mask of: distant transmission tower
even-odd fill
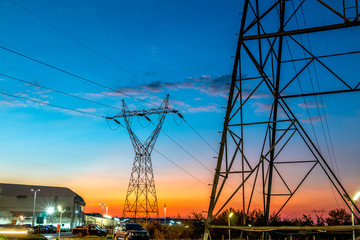
[[[135,156],[125,201],[123,213],[124,216],[135,218],[145,218],[158,217],[159,213],[156,193],[154,177],[151,159],[151,154],[158,136],[163,125],[167,113],[176,113],[177,111],[168,107],[168,102],[169,96],[168,94],[159,108],[144,110],[138,110],[130,111],[123,99],[123,110],[112,119],[123,118],[135,151]],[[136,117],[140,116],[145,118],[150,121],[151,121],[146,115],[158,114],[158,122],[156,127],[148,138],[144,142],[136,136],[131,127],[132,117]]]
[[[336,49],[326,48],[326,42],[321,42],[312,49],[310,37],[317,33],[311,40],[319,38],[321,32],[340,31],[341,29],[359,26],[358,1],[331,1],[281,0],[272,1],[244,0],[240,30],[234,63],[227,107],[210,199],[205,229],[204,240],[211,236],[211,230],[218,228],[223,229],[229,227],[216,225],[214,219],[236,201],[243,209],[242,226],[247,227],[246,217],[255,202],[259,203],[264,213],[264,223],[269,227],[316,167],[326,175],[333,188],[350,210],[352,205],[359,211],[325,158],[324,154],[319,149],[317,142],[312,139],[293,111],[295,99],[305,100],[305,105],[312,101],[321,109],[322,95],[360,91],[358,74],[348,75],[349,69],[336,69],[341,60],[335,63],[328,60],[341,56],[342,61],[348,56],[358,54],[360,51],[346,51],[343,45],[339,53]],[[289,144],[295,147],[297,151],[306,152],[307,158],[298,158],[294,152],[285,152]],[[296,169],[297,173],[290,173],[282,168],[291,165],[290,171]],[[326,83],[321,87],[317,78],[322,78]],[[323,24],[321,13],[328,24]],[[342,37],[343,31],[334,37]],[[277,206],[272,204],[276,198]],[[352,37],[360,37],[354,33]],[[258,139],[260,144],[254,144]],[[306,101],[310,95],[312,99]],[[254,107],[259,107],[258,112]]]

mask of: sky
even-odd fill
[[[181,113],[187,122],[183,121],[175,114],[168,114],[152,154],[153,167],[160,214],[166,203],[168,216],[189,216],[193,212],[207,211],[213,177],[219,145],[228,92],[241,16],[242,1],[176,1],[130,1],[124,0],[88,1],[2,0],[0,4],[0,28],[2,33],[0,40],[0,110],[0,149],[2,165],[0,181],[6,183],[68,187],[86,199],[86,212],[101,212],[100,202],[108,205],[110,215],[121,216],[134,157],[134,151],[126,129],[104,119],[115,115],[121,111],[123,99],[131,110],[151,108],[160,104],[166,95],[170,94],[170,106]],[[360,153],[360,129],[358,124],[360,113],[358,94],[324,96],[321,106],[331,127],[329,131],[337,162],[333,163],[344,185],[350,193],[360,191],[359,159]],[[333,194],[325,177],[321,178],[314,172],[314,181],[309,180],[283,215],[300,215],[298,206],[302,206],[303,211],[310,212],[314,209],[328,209],[344,206]],[[343,34],[350,36],[341,40],[338,35],[315,35],[313,47],[319,55],[356,49],[359,35],[344,29]],[[344,69],[359,69],[359,61],[347,61],[337,58],[331,64],[338,67],[339,74],[358,82],[358,73]],[[152,129],[144,118],[134,118],[132,127],[138,136],[144,140]],[[313,133],[302,101],[298,100],[291,103],[306,128]],[[264,115],[268,106],[266,97],[254,103],[251,110],[257,115]],[[327,198],[319,204],[308,201],[308,194],[319,193]],[[315,110],[311,108],[310,115],[317,131],[321,128],[320,119]],[[322,12],[322,18],[308,18],[321,22],[328,16]],[[59,93],[59,91],[76,96],[76,98]],[[325,43],[317,39],[321,37],[328,39]],[[31,98],[32,102],[21,98]],[[324,86],[330,85],[324,80]],[[331,14],[329,20],[335,19]]]

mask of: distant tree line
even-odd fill
[[[152,222],[144,223],[143,226],[149,232],[152,239],[165,239],[169,240],[178,239],[201,239],[204,232],[205,224],[205,216],[201,213],[193,212],[188,218],[188,220],[182,222],[182,224],[175,224],[171,226],[162,224],[157,222]],[[316,219],[313,219],[310,214],[304,214],[300,217],[288,218],[281,218],[281,216],[276,217],[272,216],[273,220],[270,226],[326,226],[351,225],[351,215],[341,208],[337,208],[328,212],[326,217],[316,215]],[[266,226],[264,214],[261,210],[254,210],[245,215],[240,210],[228,209],[217,216],[217,218],[213,220],[214,225],[220,225],[227,226],[230,212],[232,212],[231,223],[232,226]],[[262,233],[252,232],[242,233],[241,231],[231,230],[231,239],[261,239]],[[212,230],[212,239],[228,239],[228,230],[220,229]],[[292,233],[272,233],[272,239],[287,239],[283,236],[288,236]],[[304,233],[294,234],[293,239],[308,239]],[[359,220],[355,219],[355,224],[359,224]]]

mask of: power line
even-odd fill
[[[193,155],[182,146],[165,132],[164,130],[161,130],[164,134],[178,146],[186,153],[192,158],[206,169],[211,173],[214,174],[215,172],[210,169]],[[227,182],[226,185],[230,187],[235,190],[236,188]],[[178,112],[179,117],[183,119],[184,121],[184,117],[179,113]],[[177,166],[181,168],[179,169],[185,170],[179,166],[170,160],[173,163]],[[197,133],[196,130],[189,125],[193,130]],[[207,143],[205,139],[203,138],[198,134],[203,140]],[[235,203],[239,205],[241,205],[240,204],[234,201],[233,202]],[[154,126],[154,124],[150,119],[150,121]],[[216,152],[209,144],[208,145]],[[251,184],[247,182],[248,186],[249,185]],[[257,192],[261,193],[258,191],[257,191]],[[188,171],[187,173],[189,174]]]
[[[83,42],[66,32],[48,21],[36,14],[17,2],[16,2],[13,0],[8,0],[11,2],[15,5],[22,9],[28,13],[54,29],[63,34],[74,41],[81,45],[92,52],[109,62],[115,65],[124,71],[127,72],[136,77],[139,78],[136,74],[127,69],[120,65],[116,62],[102,54],[98,51],[93,48],[92,48]]]
[[[156,149],[155,148],[153,149],[167,160],[172,163],[177,167],[199,182],[206,186],[209,186],[209,184],[207,184],[202,181],[198,178],[193,175],[185,169],[179,165],[177,164],[169,158],[167,157]],[[171,137],[162,130],[161,131],[169,138],[185,152],[189,155],[195,160],[199,163],[211,173],[215,173],[212,171],[207,167],[199,160],[195,157],[188,151],[178,143]],[[114,118],[108,117],[105,119],[111,119],[113,120],[122,127],[125,128],[121,123]],[[228,183],[225,184],[231,187],[231,188],[236,189]],[[150,121],[150,124],[156,125],[149,119],[147,120]],[[240,203],[233,201],[236,204],[240,206]],[[112,130],[117,130],[112,128],[110,126],[110,125],[109,126]],[[140,138],[139,139],[144,142],[145,141]]]
[[[15,98],[21,99],[27,101],[29,101],[41,104],[50,106],[55,108],[64,109],[62,110],[67,110],[83,114],[85,114],[97,117],[104,118],[105,118],[104,116],[96,114],[83,111],[75,109],[68,108],[52,104],[48,103],[44,101],[40,101],[23,97],[22,97],[15,95],[3,92],[0,92],[0,94]]]
[[[207,145],[217,154],[219,153],[210,145],[208,141],[206,141],[206,139],[200,135],[200,133],[194,129],[190,123],[184,118],[184,116],[179,113],[178,112],[178,116],[193,130]]]
[[[186,120],[184,117],[184,122],[200,137],[215,153],[218,154],[218,152],[207,142],[205,138],[200,135],[190,124],[187,120],[186,122]]]
[[[155,106],[157,106],[157,105],[152,103],[125,93],[110,87],[106,86],[102,84],[86,78],[82,77],[78,75],[62,69],[44,62],[34,58],[18,52],[10,49],[3,46],[0,46],[0,48],[7,51],[17,55],[25,58],[43,65],[56,70],[74,77],[79,79],[90,83],[94,85],[99,86],[108,90],[110,90],[121,94],[139,101]]]
[[[210,169],[204,164],[199,160],[183,147],[178,143],[163,130],[162,131],[163,133],[178,146],[190,156],[196,161],[209,171],[210,173],[215,174],[213,173],[215,172]]]
[[[40,101],[23,97],[7,93],[4,92],[0,92],[0,94],[15,98],[21,99],[22,100],[29,101],[41,104],[50,106],[56,108],[67,110],[83,114],[85,114],[93,116],[102,118],[109,119],[104,116],[79,110],[75,109],[68,108],[52,104],[42,101]],[[186,173],[201,183],[206,186],[208,186],[208,185],[190,173],[183,168],[167,157],[156,149],[154,149],[154,150],[166,159],[172,163]],[[0,74],[1,75],[3,76],[13,78],[4,74]],[[123,127],[118,121],[119,126]],[[166,133],[165,134],[170,138]],[[204,164],[201,164],[205,167],[207,167],[203,165]]]
[[[209,185],[205,183],[198,178],[193,175],[185,169],[179,165],[163,154],[155,148],[154,149],[155,151],[167,160],[183,171],[196,180],[206,186],[208,186]],[[113,118],[106,118],[108,119],[112,119],[122,127],[125,128],[120,122]],[[164,132],[166,136],[167,136],[171,139],[176,143],[172,138],[163,131],[161,132]],[[150,123],[154,125],[154,124],[150,119]],[[143,143],[144,141],[144,140],[140,138],[139,138]],[[180,146],[179,143],[178,146]],[[183,150],[185,149],[183,148],[182,148]],[[203,163],[202,165],[204,166]]]
[[[207,186],[209,185],[205,183],[198,178],[193,175],[179,165],[177,164],[173,161],[164,155],[156,149],[154,147],[154,150],[166,159],[172,163],[180,169],[196,180],[206,186]]]
[[[27,81],[14,77],[5,74],[1,74],[0,72],[0,76],[3,76],[17,81],[21,82],[38,87],[54,92],[58,93],[75,98],[97,104],[107,107],[112,108],[118,110],[123,110],[120,108],[116,107],[102,103],[88,99],[84,98],[74,95],[61,91],[51,88],[46,87],[39,84],[34,83],[29,81]]]
[[[331,157],[331,153],[329,147],[329,146],[324,128],[323,120],[322,122],[321,120],[322,129],[326,144],[330,160],[333,168],[334,168],[333,159],[334,157],[335,169],[336,171],[340,180],[341,180],[339,172],[337,165],[337,161],[335,153],[332,142],[331,135],[330,133],[327,119],[325,109],[323,106],[322,108],[325,121],[325,127],[326,125],[331,151],[332,149],[333,158]],[[313,65],[315,75],[318,89],[320,92],[320,88],[319,79],[315,65]],[[301,10],[305,26],[307,28],[305,15],[302,7],[301,6]],[[312,51],[312,49],[309,36],[307,35],[306,35],[310,51]],[[313,96],[315,97],[318,113],[321,117],[321,115],[317,101],[317,96]],[[324,105],[322,96],[320,94],[320,101],[322,105]],[[345,53],[341,54],[334,54],[331,56],[339,56],[347,54]],[[359,51],[354,51],[356,52],[351,52],[354,53],[359,53]],[[302,39],[300,35],[300,39],[302,42]],[[309,68],[308,71],[310,71]],[[305,54],[304,55],[306,58]]]

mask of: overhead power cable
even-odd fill
[[[0,76],[3,76],[17,81],[21,82],[38,87],[54,92],[58,93],[75,98],[85,101],[101,105],[107,107],[112,108],[118,110],[122,110],[122,108],[120,108],[109,105],[95,101],[88,99],[84,98],[74,95],[61,91],[43,86],[42,85],[27,81],[14,77],[5,74],[1,74],[0,72]]]
[[[107,57],[98,51],[71,35],[53,24],[36,14],[17,2],[13,0],[8,0],[11,2],[15,5],[22,9],[42,22],[66,36],[79,44],[107,61],[115,65],[125,72],[129,73],[137,78],[139,78],[135,73],[118,64],[118,63],[111,59]]]
[[[326,115],[327,115],[324,107],[323,106],[322,108],[325,121],[325,126],[327,129],[328,137],[330,145],[330,148],[328,142],[328,141],[325,133],[323,121],[321,121],[322,129],[326,144],[331,163],[333,168],[334,168],[333,159],[334,159],[336,173],[337,173],[339,179],[341,180],[339,171],[337,165],[337,161],[335,153],[332,142],[331,135],[329,130],[329,126]],[[320,91],[319,77],[317,71],[316,67],[317,66],[313,65],[318,89]],[[336,54],[330,55],[328,56],[339,56],[352,53],[360,53],[360,51],[356,51],[352,52],[340,54]],[[306,27],[307,27],[306,22],[306,20],[303,8],[301,8],[302,15],[305,26]],[[312,49],[309,36],[307,35],[306,35],[310,51],[312,52]],[[321,116],[316,96],[314,96],[316,101],[317,108],[319,116]],[[319,99],[320,97],[320,103],[324,106],[324,104],[322,96],[320,94]],[[332,158],[330,150],[331,147],[331,151],[332,149],[333,158]],[[306,57],[305,54],[305,50],[303,49],[304,53],[304,57]],[[299,39],[302,41],[302,38]]]
[[[199,134],[190,124],[187,120],[186,122],[186,120],[184,117],[184,122],[200,137],[215,153],[218,154],[218,152],[210,145],[208,141],[206,141],[206,139]]]
[[[82,77],[78,75],[62,69],[44,62],[34,58],[21,53],[10,49],[3,46],[0,46],[0,49],[2,49],[17,55],[25,58],[43,65],[56,70],[74,77],[79,79],[97,86],[99,86],[108,90],[110,90],[119,93],[123,95],[148,104],[155,106],[157,106],[157,105],[147,101],[140,98],[135,97],[131,95],[125,93],[116,89],[106,86],[102,84],[86,78]]]
[[[155,151],[166,159],[172,163],[180,169],[196,180],[206,186],[207,186],[209,185],[205,183],[198,178],[193,175],[179,165],[177,164],[173,161],[164,155],[156,149],[154,148]]]
[[[156,149],[155,148],[153,149],[167,160],[172,163],[177,167],[190,176],[199,182],[206,186],[208,186],[210,185],[205,183],[182,167],[160,152]],[[185,152],[189,155],[195,160],[199,163],[211,173],[214,174],[214,172],[212,171],[207,167],[199,160],[195,157],[188,151],[178,143],[171,137],[162,130],[161,131],[169,138]],[[111,119],[113,120],[122,127],[125,128],[121,123],[114,118],[110,117],[106,117],[106,119]],[[147,119],[151,124],[156,125],[150,120],[152,119],[147,118]],[[231,188],[236,189],[228,183],[225,184],[231,187]],[[233,201],[236,204],[240,206],[240,203]],[[145,141],[139,138],[140,140],[144,142]],[[114,129],[109,126],[111,129],[116,130]],[[220,196],[223,197],[225,196]]]
[[[308,107],[305,97],[303,97],[303,99],[305,106],[309,119],[315,139],[317,145],[320,152],[321,152],[320,145],[317,136]],[[308,73],[311,84],[313,91],[315,91],[314,89],[314,85],[312,77],[309,68],[307,68]],[[334,190],[329,179],[330,187],[331,189],[335,200],[338,206],[339,206],[337,199],[336,199]],[[291,60],[293,60],[292,53],[290,50],[290,46],[286,37],[286,41],[288,49],[290,54]],[[329,149],[324,130],[322,120],[321,122],[322,128],[324,136],[325,136],[325,140],[327,147],[327,149]],[[316,96],[315,97],[315,103],[320,117],[321,119],[321,114],[319,113],[319,109],[318,102]],[[297,78],[298,83],[301,91],[303,95],[303,92],[302,87],[298,76]],[[295,14],[295,18],[298,29],[299,27],[299,22],[297,17]],[[293,68],[297,73],[294,61],[292,61]],[[311,50],[311,46],[310,42],[308,34],[307,36],[306,34],[310,48]],[[306,25],[305,16],[302,14],[304,23],[306,27]],[[300,36],[300,40],[302,45],[304,45],[303,42],[302,36]],[[306,58],[306,54],[304,49],[303,48],[304,58]],[[319,87],[319,85],[317,76],[316,74],[316,79]],[[303,13],[303,9],[301,5],[301,10],[302,12]],[[294,9],[294,4],[292,1],[292,5]],[[316,73],[316,69],[314,64],[315,73]],[[331,156],[332,155],[329,155],[331,160],[332,162]],[[306,62],[308,62],[307,59]]]
[[[208,186],[209,185],[205,183],[198,178],[193,175],[185,169],[184,168],[177,164],[169,158],[163,154],[155,148],[153,149],[162,156],[173,164],[180,169],[199,182],[206,186]],[[211,171],[211,170],[207,168],[207,167],[194,157],[187,151],[182,147],[172,138],[162,130],[162,132],[174,142],[185,151],[189,154],[196,160],[204,167]],[[109,117],[105,119],[111,119],[113,120],[122,127],[125,128],[121,123],[114,118],[111,118]],[[152,124],[154,125],[154,123],[148,118],[147,120]],[[139,139],[143,142],[145,141],[140,138]]]
[[[213,174],[214,172],[210,169],[204,164],[199,160],[183,147],[178,143],[163,130],[161,130],[164,134],[178,146],[192,158],[205,168],[211,173]]]
[[[79,110],[75,109],[68,108],[52,104],[48,103],[44,101],[40,101],[32,99],[19,96],[3,92],[0,92],[0,94],[15,98],[27,101],[29,101],[37,103],[44,105],[47,105],[52,107],[61,109],[76,112],[82,114],[90,115],[93,116],[103,118],[105,118],[105,116],[100,115],[92,113]]]
[[[186,120],[182,114],[178,113],[178,116],[193,130],[207,145],[217,154],[219,153],[210,145],[208,141],[206,141],[206,139],[200,135],[200,133],[194,129],[190,123]]]
[[[335,153],[333,147],[330,133],[328,129],[328,136],[332,149],[333,157],[332,159],[331,153],[329,147],[329,145],[324,128],[324,124],[321,115],[318,104],[317,98],[315,95],[315,101],[317,108],[318,113],[320,117],[320,120],[323,133],[325,141],[329,156],[331,162],[332,168],[334,168],[333,159],[334,158],[335,165],[335,169],[339,179],[340,179],[339,171],[337,167],[337,165]],[[335,191],[332,184],[330,180],[329,179],[329,184],[331,188],[333,195],[334,198],[338,207],[339,207],[339,204],[335,194]],[[320,92],[320,88],[319,79],[315,65],[313,65],[316,80],[318,89]],[[328,125],[328,124],[326,116],[325,108],[323,107],[322,109],[323,111],[325,122],[326,127],[328,128]],[[301,8],[302,15],[305,27],[307,27],[306,24],[306,20],[303,8]],[[312,49],[309,36],[307,35],[309,34],[306,35],[310,51],[312,52]],[[324,105],[323,100],[321,94],[320,96],[320,100],[322,105]],[[312,80],[311,78],[310,71],[308,68],[308,71],[312,85]],[[300,35],[301,44],[304,45],[303,42],[302,38]],[[306,56],[305,51],[303,48],[304,56],[305,58]],[[312,86],[313,90],[314,92],[314,86]]]
[[[167,134],[167,133],[163,130],[160,131],[162,132],[179,147],[192,158],[202,166],[210,172],[210,173],[215,174],[215,172],[210,169],[198,159],[188,151],[182,146],[173,138]],[[167,158],[168,160],[191,176],[193,176],[183,168],[178,165],[160,153],[163,157]],[[230,187],[235,190],[236,188],[227,182],[226,185]],[[184,119],[184,118],[180,113],[176,113],[178,114],[180,118]],[[148,119],[148,122],[149,120],[151,124],[156,125],[150,120],[152,119]],[[235,201],[233,202],[239,205],[241,204]],[[199,181],[200,180],[195,177],[195,179]],[[249,185],[251,184],[247,182],[248,186]],[[206,185],[206,184],[202,182],[202,183]],[[193,129],[194,131],[196,130],[194,129]],[[258,192],[260,193],[259,190]],[[120,124],[119,122],[118,124]]]

